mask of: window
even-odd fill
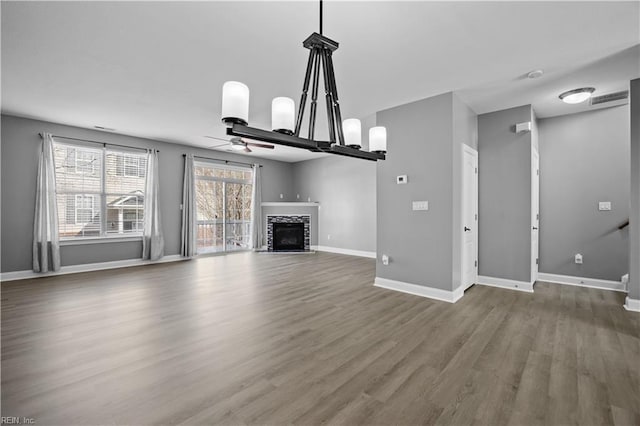
[[[124,155],[124,176],[131,177],[135,177],[144,176],[145,170],[141,168],[141,162],[139,157],[135,156],[128,155]]]
[[[76,195],[75,200],[74,213],[75,217],[74,224],[83,224],[90,223],[98,211],[95,197],[92,195]]]
[[[113,235],[138,235],[142,233],[144,214],[144,192],[146,177],[146,154],[141,154],[107,148],[96,148],[79,145],[64,144],[54,141],[54,158],[56,166],[56,189],[59,219],[59,236],[64,239],[73,239],[87,237],[103,237]]]
[[[87,175],[94,175],[96,171],[95,166],[95,162],[98,160],[95,154],[91,152],[81,151],[79,152],[73,148],[71,156],[75,157],[75,173]]]
[[[215,165],[210,163],[202,162],[195,162],[195,184],[197,227],[197,249],[199,253],[242,250],[250,248],[251,202],[252,192],[252,170],[248,168]]]

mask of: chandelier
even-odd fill
[[[332,55],[339,45],[336,41],[330,39],[322,35],[323,2],[320,0],[320,24],[319,33],[314,32],[303,42],[303,46],[310,50],[304,80],[301,98],[296,115],[294,101],[286,97],[275,97],[272,102],[272,130],[270,131],[248,126],[249,101],[249,89],[245,84],[235,81],[228,81],[223,84],[222,105],[222,120],[227,126],[227,135],[250,139],[298,148],[374,161],[385,159],[386,149],[386,127],[379,126],[369,129],[369,151],[362,150],[361,121],[353,118],[342,120],[333,64]],[[324,82],[329,137],[329,141],[315,140],[315,130],[319,83],[321,75]],[[300,136],[305,113],[305,109],[310,87],[311,93],[307,138]]]

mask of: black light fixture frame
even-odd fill
[[[322,152],[375,161],[385,159],[385,153],[364,151],[356,147],[346,146],[342,128],[342,119],[332,59],[332,53],[339,48],[339,43],[322,35],[322,0],[320,0],[320,33],[314,32],[303,42],[303,46],[310,50],[300,102],[297,113],[295,128],[293,134],[281,131],[268,131],[251,127],[243,123],[231,120],[225,120],[231,125],[227,129],[227,135],[241,137],[318,152]],[[318,92],[321,67],[323,71],[329,135],[329,141],[314,141],[316,119]],[[310,83],[312,84],[311,89],[310,113],[307,139],[300,136]]]

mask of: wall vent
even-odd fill
[[[592,106],[616,101],[627,101],[629,94],[629,90],[622,91],[598,96],[592,97],[590,103]],[[619,102],[617,103],[621,104],[624,102]]]

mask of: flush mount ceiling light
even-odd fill
[[[268,131],[248,126],[249,101],[249,88],[243,83],[232,81],[224,82],[222,98],[222,121],[227,124],[227,135],[240,137],[309,150],[315,152],[322,152],[375,161],[385,159],[386,149],[386,129],[382,127],[372,127],[369,132],[370,151],[361,150],[361,122],[355,119],[342,120],[331,53],[338,49],[339,43],[322,35],[323,2],[320,0],[320,33],[313,33],[303,42],[303,46],[310,50],[303,86],[301,99],[296,116],[294,100],[280,96],[272,100],[272,130]],[[324,83],[329,135],[329,141],[318,141],[314,139],[315,131],[318,91],[321,70]],[[308,125],[308,133],[306,138],[300,136],[310,83],[311,87],[310,115]]]
[[[583,102],[590,98],[592,94],[596,89],[592,87],[585,87],[564,92],[558,96],[564,102],[570,104],[575,104]]]

